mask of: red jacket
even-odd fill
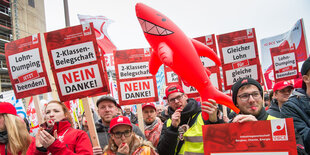
[[[51,133],[54,133],[54,130],[57,130],[57,139],[47,148],[48,152],[42,152],[36,149],[36,147],[33,147],[35,155],[48,155],[46,154],[51,153],[54,155],[77,155],[75,154],[91,155],[93,154],[92,145],[88,136],[86,132],[82,130],[71,128],[71,124],[67,121],[61,121],[55,123],[53,130]]]
[[[0,155],[6,155],[5,152],[5,144],[0,143]],[[29,148],[31,148],[35,147],[35,138],[34,137],[30,137],[32,138],[32,141],[30,145],[29,144]],[[33,153],[28,149],[27,153],[25,154],[29,155],[32,155]],[[13,155],[11,153],[7,152],[7,155]],[[18,153],[18,155],[21,155],[21,153]]]

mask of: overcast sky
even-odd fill
[[[191,0],[121,0],[68,0],[69,6],[70,22],[71,26],[78,25],[79,21],[77,15],[78,14],[95,16],[100,15],[105,16],[115,21],[108,28],[108,32],[111,39],[118,49],[144,48],[149,46],[144,36],[136,16],[135,9],[135,4],[141,2],[159,11],[164,14],[183,30],[188,37],[197,37],[212,34],[217,35],[250,28],[255,28],[257,38],[257,42],[260,50],[260,39],[283,33],[291,29],[299,18],[303,18],[305,26],[307,39],[309,45],[310,27],[310,0]],[[65,27],[65,23],[63,7],[63,0],[45,0],[45,10],[47,31],[57,30]]]

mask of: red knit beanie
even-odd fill
[[[11,103],[7,102],[0,102],[0,114],[9,114],[16,115],[17,117],[17,112],[15,108]]]

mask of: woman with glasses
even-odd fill
[[[152,145],[151,142],[145,141],[140,137],[136,135],[135,134],[132,130],[132,125],[128,117],[124,116],[119,116],[114,118],[113,118],[110,123],[110,127],[109,131],[110,135],[109,144],[104,149],[104,155],[121,155],[119,154],[126,155],[139,155],[143,154],[148,155],[157,155],[156,151],[155,153],[155,149]]]
[[[82,130],[72,128],[73,124],[72,122],[73,120],[69,111],[65,105],[61,102],[57,101],[50,101],[46,106],[44,113],[45,113],[45,118],[46,122],[40,128],[36,136],[36,146],[33,150],[35,155],[46,155],[50,154],[61,155],[72,155],[76,154],[91,155],[93,154],[92,146],[89,138],[86,132]]]

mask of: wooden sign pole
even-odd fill
[[[142,132],[143,134],[144,132],[144,122],[142,112],[142,105],[141,104],[137,104],[137,114],[139,127]]]
[[[44,121],[43,117],[42,116],[40,105],[38,97],[38,95],[34,95],[36,96],[33,96],[33,99],[36,112],[39,125],[40,123],[41,125]]]
[[[82,100],[84,109],[87,122],[87,123],[89,130],[90,136],[92,143],[93,147],[100,147],[99,138],[98,140],[97,132],[96,130],[94,121],[92,112],[91,111],[91,107],[90,109],[88,98],[83,98]]]

